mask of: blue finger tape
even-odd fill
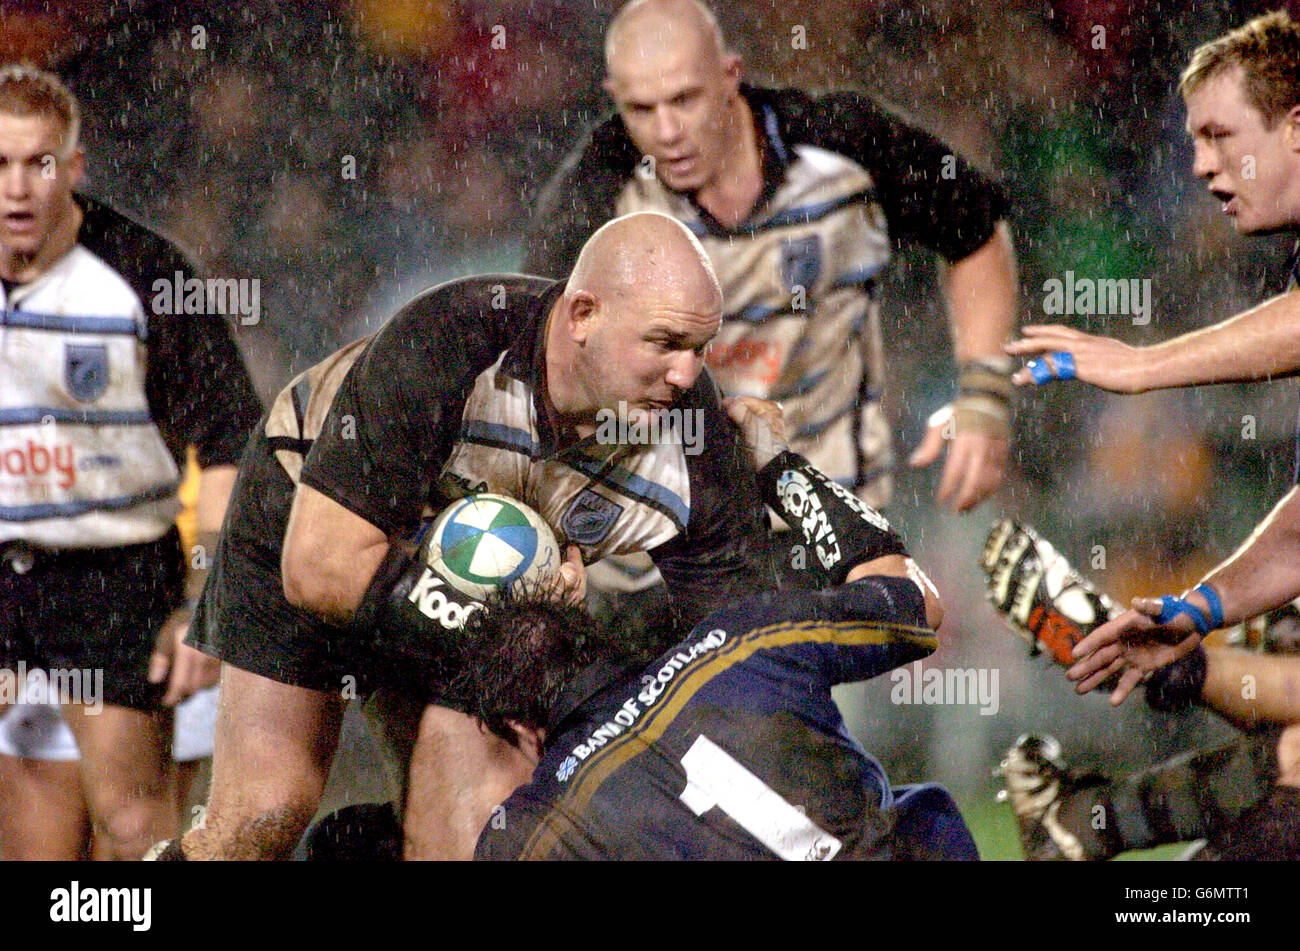
[[[1029,362],[1025,367],[1028,369],[1035,384],[1040,385],[1051,381],[1057,379],[1050,365],[1045,361],[1034,360]]]
[[[1076,367],[1072,353],[1067,351],[1052,352],[1052,357],[1056,367],[1056,375],[1059,380],[1072,380],[1076,378]]]

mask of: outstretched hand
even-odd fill
[[[1005,352],[1013,356],[1028,357],[1043,361],[1050,374],[1048,381],[1059,378],[1061,368],[1053,354],[1068,353],[1073,357],[1073,378],[1115,393],[1137,393],[1143,390],[1139,379],[1141,350],[1111,338],[1092,335],[1061,325],[1030,325],[1021,328],[1022,338],[1004,345]],[[1015,372],[1011,380],[1019,386],[1036,385],[1032,370],[1027,366]]]
[[[754,397],[743,396],[726,398],[721,402],[731,419],[740,430],[746,447],[753,458],[755,469],[760,470],[769,462],[786,449],[783,410],[779,403]]]
[[[1120,678],[1110,696],[1110,704],[1117,706],[1155,671],[1191,653],[1202,639],[1188,615],[1179,615],[1164,625],[1157,622],[1163,607],[1159,598],[1134,598],[1131,609],[1100,626],[1076,645],[1072,652],[1077,661],[1067,672],[1067,677],[1076,683],[1076,693],[1087,693],[1115,674]]]

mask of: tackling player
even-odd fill
[[[949,794],[938,786],[892,788],[879,764],[850,738],[830,692],[834,684],[865,679],[933,653],[942,612],[937,594],[884,519],[795,454],[771,442],[767,451],[756,454],[764,497],[796,530],[800,545],[814,551],[818,570],[806,579],[825,590],[791,590],[754,595],[710,614],[684,640],[647,664],[634,662],[586,614],[538,600],[503,600],[474,615],[461,633],[466,657],[458,688],[489,729],[515,744],[537,768],[530,783],[512,794],[482,830],[475,857],[486,859],[975,859],[979,854]],[[741,425],[757,423],[750,407],[738,402],[731,407]]]

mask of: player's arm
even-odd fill
[[[285,594],[290,603],[333,624],[350,622],[389,550],[389,540],[413,537],[429,499],[432,477],[441,470],[459,424],[459,413],[449,401],[463,384],[460,367],[468,358],[461,329],[447,327],[440,303],[418,297],[375,334],[341,381],[321,429],[304,461],[284,540],[281,567]]]
[[[296,492],[285,536],[281,566],[285,596],[290,603],[332,624],[345,625],[350,622],[390,548],[387,533],[322,492],[304,484]]]
[[[1112,338],[1090,335],[1063,325],[1033,325],[1022,328],[1023,338],[1006,345],[1007,354],[1043,360],[1053,375],[1058,371],[1056,353],[1069,353],[1073,360],[1076,379],[1116,393],[1139,393],[1157,389],[1220,383],[1253,382],[1293,375],[1300,371],[1300,292],[1292,291],[1212,326],[1145,347],[1134,347]],[[1033,371],[1026,366],[1015,373],[1012,379],[1018,386],[1035,383]]]
[[[1300,657],[1264,655],[1232,648],[1212,648],[1206,650],[1206,674],[1201,696],[1203,702],[1243,729],[1249,729],[1263,722],[1286,724],[1300,723]]]
[[[903,542],[884,517],[824,475],[804,457],[788,450],[784,443],[784,423],[779,404],[751,397],[738,397],[723,401],[728,413],[738,428],[758,474],[758,485],[764,499],[791,527],[792,555],[797,554],[808,573],[811,588],[831,587],[875,576],[911,579],[919,590],[924,603],[924,618],[930,629],[938,629],[944,615],[937,589],[910,557]]]
[[[960,511],[967,511],[997,489],[1004,477],[1010,427],[1010,376],[1013,366],[1001,349],[1014,333],[1019,299],[1015,257],[1005,220],[1006,198],[1002,190],[939,139],[861,95],[837,92],[809,103],[792,131],[798,139],[845,154],[870,171],[894,241],[925,245],[946,260],[944,291],[959,372],[958,395],[947,414],[936,414],[910,463],[915,467],[932,464],[949,445],[938,497]]]
[[[1207,575],[1199,586],[1178,599],[1137,598],[1131,609],[1092,632],[1075,647],[1074,656],[1079,660],[1067,673],[1081,693],[1092,689],[1112,674],[1121,675],[1110,702],[1118,705],[1145,676],[1192,653],[1210,627],[1228,626],[1273,609],[1300,595],[1300,489],[1292,489],[1232,556]]]
[[[1018,297],[1015,256],[1006,222],[999,222],[993,235],[979,249],[944,268],[944,288],[954,344],[954,355],[960,369],[959,393],[951,408],[953,425],[951,443],[938,492],[939,502],[950,503],[959,511],[967,511],[998,489],[1004,478],[1010,426],[1010,391],[1006,379],[1009,368],[1000,349],[1014,332]],[[924,440],[909,461],[915,467],[930,465],[941,453],[947,417],[931,421]]]

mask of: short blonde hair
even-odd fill
[[[63,130],[62,157],[71,153],[77,146],[80,128],[80,109],[76,99],[66,85],[53,73],[23,64],[11,64],[0,68],[0,114],[24,116],[47,116],[57,120]]]
[[[1207,80],[1239,66],[1244,71],[1246,99],[1263,115],[1266,127],[1270,128],[1300,102],[1300,27],[1283,9],[1259,17],[1197,48],[1180,79],[1179,90],[1185,99],[1195,93]]]

